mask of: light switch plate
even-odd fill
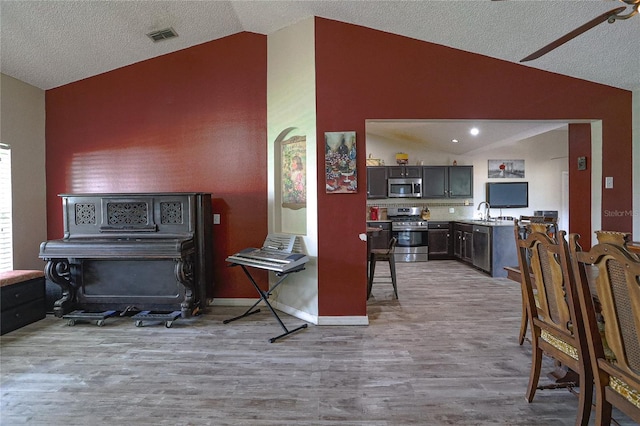
[[[220,214],[214,214],[213,217],[213,224],[220,224]]]
[[[586,170],[587,166],[586,165],[587,160],[586,157],[582,156],[583,157],[578,157],[578,170]]]
[[[613,187],[613,177],[605,177],[605,188],[608,189],[612,189]]]

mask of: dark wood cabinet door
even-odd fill
[[[371,166],[367,168],[367,198],[374,199],[383,198],[387,198],[387,167],[381,166]]]
[[[446,227],[434,229],[430,228],[428,232],[428,255],[429,259],[450,259],[452,254],[451,249],[450,239],[451,234],[448,225]]]
[[[454,256],[457,260],[462,258],[462,242],[463,232],[459,229],[455,229],[454,232],[453,240],[454,252]]]
[[[446,198],[448,191],[448,178],[447,174],[448,168],[447,166],[427,166],[422,169],[423,179],[422,198]]]
[[[472,263],[473,259],[472,260],[473,250],[473,231],[463,231],[463,237],[462,258],[465,262]]]
[[[422,177],[422,172],[421,167],[417,166],[388,166],[388,178],[418,178]]]
[[[448,168],[449,178],[449,187],[448,196],[451,198],[469,198],[473,196],[473,166],[453,166]]]

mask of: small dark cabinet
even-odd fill
[[[421,167],[417,166],[389,166],[388,169],[388,178],[418,178],[422,177],[422,172]]]
[[[461,224],[454,224],[454,257],[468,263],[472,263],[473,247],[473,228],[471,225]]]
[[[449,222],[428,222],[428,258],[433,260],[450,259],[453,257],[453,252],[452,235]]]
[[[45,281],[44,277],[39,277],[0,287],[0,310],[1,314],[0,323],[0,334],[4,335],[7,333],[39,320],[45,318]]]
[[[378,228],[381,230],[377,232],[369,232],[367,237],[369,249],[385,249],[388,247],[391,236],[391,222],[367,222],[367,228]]]
[[[425,166],[422,168],[423,182],[423,198],[471,198],[473,195],[473,166]]]
[[[367,198],[372,199],[387,198],[387,167],[383,166],[368,166],[367,169]]]

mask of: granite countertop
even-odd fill
[[[482,220],[476,219],[461,219],[449,220],[441,219],[443,220],[435,219],[429,219],[428,222],[451,222],[468,224],[473,225],[478,225],[495,227],[510,226],[514,225],[514,220],[499,220],[493,219],[489,221]],[[368,223],[387,223],[391,222],[391,220],[367,220]]]
[[[484,220],[472,219],[464,220],[466,219],[464,219],[454,221],[456,222],[474,225],[478,225],[494,227],[510,226],[514,226],[514,220],[493,220],[488,221]]]

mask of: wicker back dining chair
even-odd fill
[[[588,344],[595,383],[596,403],[596,425],[607,425],[611,424],[612,406],[616,407],[640,424],[640,258],[635,254],[628,251],[626,245],[631,234],[616,232],[596,231],[598,243],[585,253],[578,244],[579,235],[573,233],[569,237],[569,248],[580,303],[584,318]]]
[[[550,237],[555,238],[557,231],[557,221],[555,217],[535,216],[521,216],[517,221],[522,239],[526,239],[531,230],[531,223],[543,223],[548,225],[546,232]],[[524,286],[522,289],[522,310],[521,323],[518,337],[518,341],[521,346],[524,343],[528,324],[528,317],[526,299],[524,290]],[[530,269],[530,255],[528,259],[527,265]]]
[[[531,273],[522,273],[522,282],[531,329],[532,361],[526,397],[528,402],[532,402],[537,389],[552,388],[558,387],[556,383],[544,386],[539,385],[543,354],[547,355],[578,374],[578,408],[576,418],[576,425],[584,425],[588,424],[592,401],[593,383],[586,341],[586,334],[582,325],[582,319],[572,271],[564,231],[558,231],[555,239],[548,236],[548,225],[541,223],[532,223],[526,239],[522,238],[518,220],[514,228],[520,271],[527,271],[529,261]],[[532,280],[534,279],[537,293],[535,296]]]

